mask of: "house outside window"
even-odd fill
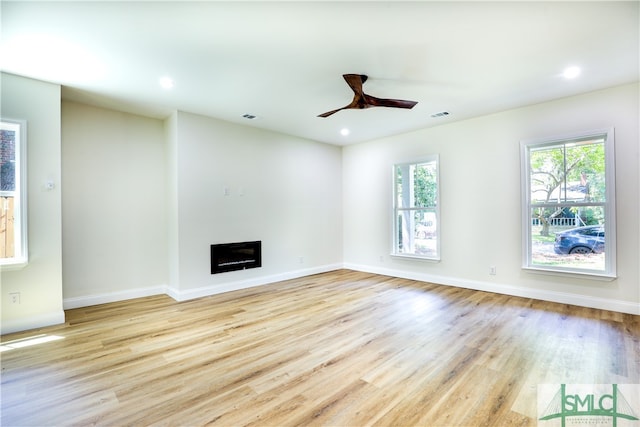
[[[615,206],[614,135],[613,129],[571,135],[564,137],[521,142],[522,178],[523,244],[523,269],[580,274],[613,278],[615,274]]]
[[[7,266],[25,264],[27,260],[26,199],[26,122],[1,119],[0,124],[0,266]]]
[[[440,260],[439,222],[440,218],[439,205],[439,160],[437,154],[414,163],[394,164],[393,174],[394,180],[394,240],[392,255],[433,260]]]

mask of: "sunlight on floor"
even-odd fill
[[[16,349],[31,346],[45,343],[62,339],[65,337],[60,336],[43,334],[30,337],[16,340],[0,343],[0,352],[2,352]]]

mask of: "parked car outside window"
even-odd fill
[[[603,225],[589,226],[576,228],[557,233],[555,238],[554,249],[555,253],[560,254],[580,254],[603,253],[605,245],[605,234]]]

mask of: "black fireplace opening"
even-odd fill
[[[243,242],[219,244],[215,244],[211,245],[211,274],[261,267],[261,241],[252,241],[248,242]]]

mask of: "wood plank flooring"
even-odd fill
[[[2,337],[3,345],[13,346],[34,335],[58,336],[62,339],[2,352],[1,417],[2,426],[41,425],[116,426],[169,425],[270,426],[426,426],[537,425],[537,385],[542,384],[640,383],[640,320],[637,316],[526,299],[344,270],[178,303],[164,295],[67,311],[67,324]]]

